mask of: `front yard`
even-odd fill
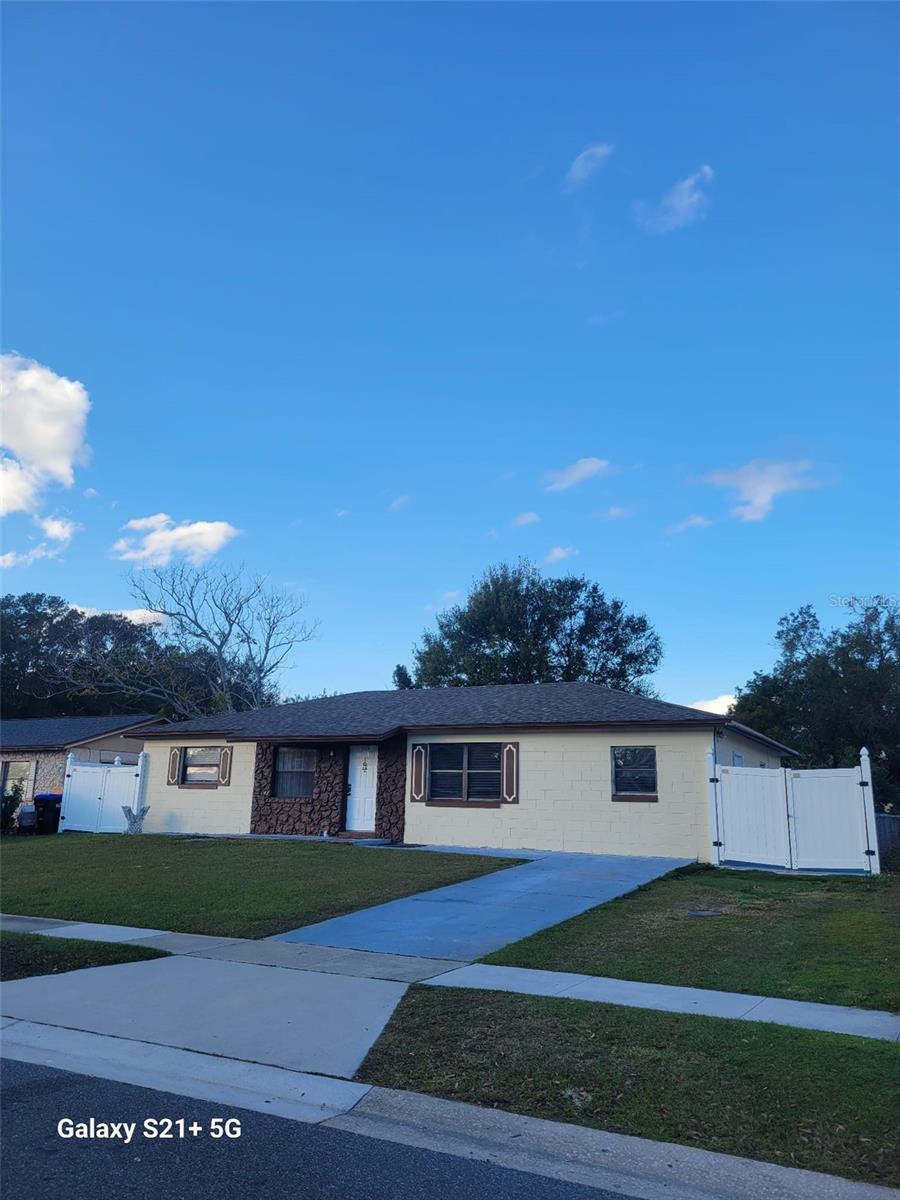
[[[143,835],[138,837],[68,834],[59,836],[3,839],[3,912],[235,937],[260,938],[355,910],[514,866],[518,860],[462,855],[356,847],[350,844],[227,840]]]
[[[582,1001],[415,985],[406,995],[358,1073],[363,1081],[531,1115],[888,1184],[900,1184],[900,1145],[896,1117],[900,1107],[900,1047],[891,1043],[774,1026],[654,1012]]]
[[[683,869],[616,900],[495,952],[483,961],[507,965],[806,1000],[834,1004],[900,1011],[900,876],[884,875],[869,879],[849,877],[790,877],[751,871],[739,872],[696,867]]]
[[[138,961],[167,956],[164,951],[131,945],[94,942],[78,939],[59,939],[36,934],[4,932],[0,935],[0,981],[7,981],[119,963]]]

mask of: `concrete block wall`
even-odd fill
[[[167,780],[169,752],[172,747],[225,745],[224,740],[202,739],[192,742],[183,738],[175,742],[148,740],[144,747],[149,757],[144,803],[150,806],[143,828],[146,833],[202,833],[247,834],[250,829],[256,743],[234,743],[229,785],[205,788],[168,785]]]
[[[423,843],[629,855],[647,855],[710,859],[706,755],[712,744],[712,730],[667,730],[633,732],[503,732],[502,740],[519,742],[519,802],[494,808],[441,807],[411,802],[407,788],[405,841]],[[612,746],[655,745],[657,753],[658,801],[612,801]],[[499,734],[453,732],[410,738],[408,743],[499,741]]]

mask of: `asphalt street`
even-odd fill
[[[78,1200],[110,1195],[135,1200],[239,1200],[282,1196],[306,1200],[343,1197],[365,1200],[467,1200],[488,1195],[494,1200],[624,1200],[621,1194],[566,1183],[456,1157],[133,1086],[4,1059],[2,1066],[3,1149],[0,1176],[4,1200]],[[64,1138],[57,1132],[60,1120],[86,1125],[93,1118],[96,1123],[135,1123],[132,1141]],[[185,1122],[171,1127],[171,1138],[143,1137],[145,1120]],[[240,1137],[212,1137],[217,1119],[240,1123]]]

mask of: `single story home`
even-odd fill
[[[136,763],[141,747],[134,739],[140,739],[140,728],[150,724],[158,725],[159,718],[152,714],[6,719],[0,721],[0,783],[4,797],[10,795],[18,782],[23,785],[23,800],[28,803],[34,795],[46,792],[62,793],[67,755],[71,752],[81,761],[113,763],[118,756],[125,763]]]
[[[149,761],[144,802],[151,807],[143,828],[149,833],[371,835],[397,842],[712,859],[712,838],[709,823],[709,754],[719,764],[776,767],[794,751],[724,716],[579,682],[360,692],[146,728],[141,731]]]

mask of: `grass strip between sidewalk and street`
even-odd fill
[[[59,836],[4,839],[3,846],[3,912],[231,937],[259,938],[518,865],[520,860],[471,855],[357,847],[350,844],[303,841],[253,841],[143,834],[138,837],[68,833]]]
[[[68,938],[64,939],[29,933],[3,932],[0,936],[0,981],[7,982],[31,977],[62,973],[86,968],[138,961],[168,956],[165,951],[120,943],[107,943]]]
[[[777,1026],[641,1010],[591,1002],[418,985],[407,993],[357,1074],[361,1081],[524,1114],[891,1185],[900,1185],[900,1046],[892,1043]]]
[[[668,875],[618,899],[494,952],[481,961],[503,965],[569,972],[900,1012],[900,876],[883,875],[872,878],[825,876],[790,877],[771,873],[690,867]]]

